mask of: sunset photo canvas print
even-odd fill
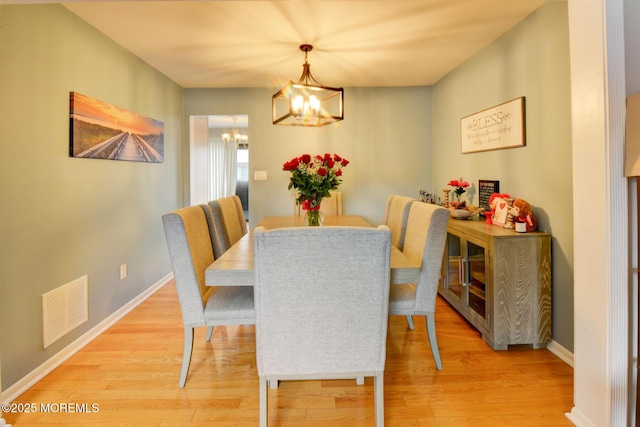
[[[158,163],[164,162],[164,123],[75,92],[70,92],[70,157],[76,157]]]

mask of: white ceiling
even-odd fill
[[[308,58],[312,73],[321,84],[328,86],[346,87],[431,85],[518,23],[546,2],[542,0],[291,0],[265,1],[258,0],[238,1],[122,1],[72,0],[61,4],[81,18],[185,88],[259,87],[277,89],[287,80],[297,81],[301,74],[304,55],[297,47],[304,42],[315,46]],[[59,3],[51,0],[1,0],[5,3]]]
[[[220,129],[226,132],[230,132],[233,129],[248,129],[249,125],[247,115],[207,115],[208,121],[208,127],[212,129]]]

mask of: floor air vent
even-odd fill
[[[43,325],[43,347],[46,348],[54,342],[76,327],[88,320],[88,276],[85,275],[71,282],[57,288],[42,295]]]

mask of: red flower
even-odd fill
[[[459,180],[453,180],[449,181],[447,185],[455,187],[455,188],[454,192],[457,194],[458,198],[464,193],[466,192],[466,188],[470,186],[469,182],[464,181],[461,177]]]
[[[470,186],[469,182],[464,181],[461,177],[459,180],[451,180],[447,185],[456,187],[461,188],[466,188]]]
[[[349,163],[350,162],[346,159],[342,159],[341,163],[343,167],[348,165]]]
[[[308,154],[303,154],[303,155],[299,157],[299,161],[303,163],[310,163],[311,161],[311,156]]]
[[[291,171],[297,169],[299,165],[299,160],[296,158],[295,158],[290,161],[285,163],[283,166],[283,170],[287,171]]]
[[[337,170],[335,173],[336,176],[342,176],[342,172],[341,170]]]
[[[335,153],[333,158],[335,162],[341,162],[342,158],[337,154],[336,155]]]
[[[320,208],[320,206],[311,207],[311,201],[307,199],[304,199],[300,204],[303,210],[319,210]]]
[[[326,161],[326,166],[329,168],[333,168],[335,164],[334,160],[330,158]]]
[[[317,174],[324,177],[325,176],[327,175],[328,171],[324,168],[320,168],[319,170],[318,168]]]

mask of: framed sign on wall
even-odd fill
[[[470,153],[483,151],[519,147],[524,146],[526,142],[525,131],[525,98],[521,97],[465,117],[461,118],[461,153]]]

